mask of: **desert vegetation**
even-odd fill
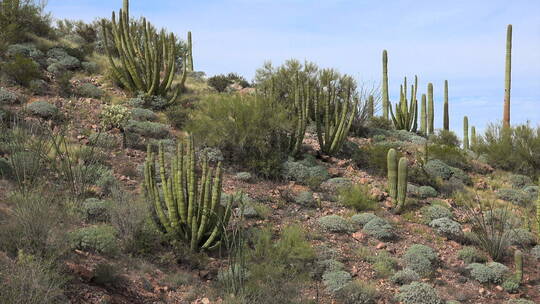
[[[512,25],[507,27],[503,120],[489,125],[483,134],[475,130],[473,115],[450,117],[451,99],[448,80],[439,88],[432,83],[421,89],[417,77],[403,79],[396,102],[390,99],[388,77],[390,52],[382,49],[381,88],[372,90],[351,76],[313,62],[291,59],[278,66],[268,62],[259,67],[252,82],[233,72],[208,77],[197,69],[196,32],[172,33],[154,26],[149,19],[131,17],[128,0],[124,0],[122,9],[92,23],[73,20],[54,21],[41,4],[30,0],[0,0],[0,303],[308,303],[539,303],[540,299],[540,126],[510,123]],[[463,121],[464,133],[458,137],[450,128],[450,119]],[[444,91],[444,100],[434,100],[434,90]],[[442,129],[434,128],[437,117],[442,117]],[[436,113],[435,103],[442,103],[443,113]]]

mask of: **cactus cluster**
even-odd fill
[[[159,145],[158,162],[159,169],[155,166],[156,161],[154,153],[149,145],[144,170],[144,188],[146,197],[153,206],[156,214],[156,224],[160,227],[161,231],[170,235],[176,239],[189,244],[191,251],[210,250],[219,246],[231,214],[232,196],[225,207],[221,202],[221,187],[222,179],[221,166],[219,162],[215,168],[210,167],[206,158],[199,163],[195,156],[193,139],[189,138],[187,143],[178,143],[176,154],[172,158],[168,173],[163,149],[163,145]]]
[[[397,157],[397,153],[395,149],[389,149],[387,156],[387,166],[388,172],[387,176],[388,180],[388,188],[389,194],[396,202],[396,212],[401,212],[405,206],[406,199],[407,195],[408,175],[408,161],[406,157],[401,157],[398,163]]]
[[[184,83],[186,75],[186,64],[179,84],[174,84],[176,59],[180,50],[176,43],[177,39],[173,33],[167,34],[163,28],[159,33],[145,18],[142,18],[142,28],[130,21],[129,12],[129,0],[124,0],[123,9],[119,10],[118,21],[114,11],[112,15],[112,25],[109,29],[105,20],[101,21],[104,38],[105,46],[112,76],[124,87],[133,93],[142,92],[148,96],[169,96],[173,101],[177,97]],[[109,38],[113,41],[113,46],[109,45]],[[110,49],[114,47],[114,53]]]
[[[418,111],[416,95],[417,93],[417,78],[415,75],[415,84],[411,85],[411,89],[410,104],[407,98],[407,79],[405,76],[404,83],[400,89],[400,102],[395,105],[395,114],[392,108],[390,104],[389,106],[390,112],[395,128],[399,130],[404,130],[408,131],[415,132],[417,128],[417,115]]]

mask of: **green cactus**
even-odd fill
[[[222,237],[231,214],[232,196],[226,206],[221,205],[221,185],[222,181],[221,164],[212,169],[205,158],[200,164],[195,157],[193,139],[189,138],[186,149],[184,143],[179,143],[176,152],[171,161],[168,174],[167,172],[163,145],[159,145],[158,160],[158,170],[155,165],[155,156],[149,145],[144,170],[144,188],[145,196],[153,206],[157,216],[156,223],[161,230],[176,239],[189,244],[192,251],[209,250],[216,248],[221,244]],[[197,176],[197,165],[200,165],[201,176]],[[158,184],[158,173],[160,181]]]
[[[188,31],[187,46],[186,62],[187,66],[187,71],[194,71],[193,62],[192,43],[192,36],[191,31]]]
[[[521,283],[523,278],[523,255],[521,251],[522,250],[517,249],[514,253],[514,258],[515,268],[514,277],[517,283]]]
[[[397,153],[395,149],[392,148],[388,150],[387,157],[387,168],[388,190],[389,194],[393,199],[397,199],[397,195],[398,175],[398,166]]]
[[[478,143],[478,139],[476,134],[476,130],[475,126],[472,126],[471,129],[471,135],[470,146],[471,150],[474,150]]]
[[[410,103],[406,96],[407,94],[407,80],[405,76],[404,83],[401,87],[400,92],[400,103],[395,105],[395,115],[390,104],[389,105],[390,112],[392,119],[395,128],[399,130],[404,130],[414,132],[417,127],[417,103],[416,94],[417,90],[414,84],[411,87],[411,92]],[[417,79],[415,75],[415,83],[417,83]]]
[[[387,64],[388,60],[387,55],[387,51],[383,50],[382,60],[383,64],[383,70],[382,91],[382,100],[383,116],[385,119],[389,119],[389,112],[388,108],[390,107],[389,101],[388,84],[388,73]]]
[[[463,135],[463,149],[468,150],[469,148],[469,144],[468,127],[468,117],[466,116],[464,116],[463,123],[463,130],[464,134]]]
[[[401,157],[399,161],[398,169],[397,188],[397,213],[401,212],[405,206],[406,199],[407,193],[407,189],[408,163],[407,158]]]
[[[428,118],[427,122],[428,122],[427,126],[428,130],[428,135],[430,135],[434,133],[434,110],[433,89],[433,85],[432,83],[428,83]]]
[[[347,138],[349,131],[356,114],[358,102],[358,97],[356,91],[356,83],[352,77],[347,75],[341,75],[333,69],[323,69],[319,74],[319,79],[320,85],[316,93],[314,107],[315,111],[314,115],[316,126],[318,140],[322,153],[329,155],[333,155],[339,151]]]
[[[505,85],[504,104],[503,123],[505,127],[510,127],[510,109],[511,73],[511,63],[512,41],[512,26],[510,23],[507,27],[506,51],[505,68]]]
[[[540,193],[539,191],[538,199],[536,203],[536,210],[537,226],[539,240],[540,238]],[[540,184],[540,177],[539,179],[539,186]]]
[[[449,130],[449,111],[448,92],[448,82],[449,81],[445,80],[444,91],[444,103],[443,126],[444,130]]]
[[[371,119],[374,115],[374,99],[373,95],[369,95],[368,99],[367,110],[367,114],[369,119]]]
[[[421,103],[421,111],[420,124],[420,128],[421,134],[426,135],[427,135],[427,109],[426,94],[422,94]]]
[[[133,93],[143,92],[147,96],[156,95],[170,97],[171,102],[175,100],[183,87],[186,75],[185,68],[179,83],[174,85],[176,57],[179,51],[174,34],[166,34],[164,29],[159,32],[143,17],[142,22],[142,27],[138,28],[131,21],[129,15],[129,0],[124,0],[123,8],[119,13],[118,23],[114,11],[112,15],[112,28],[108,29],[105,20],[101,21],[107,55],[112,76],[117,81],[125,88]],[[118,54],[118,58],[112,55],[111,48]],[[108,42],[110,38],[114,41],[112,47]]]

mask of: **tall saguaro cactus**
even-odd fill
[[[187,46],[186,62],[188,71],[194,71],[193,61],[193,57],[192,46],[193,48],[192,40],[192,36],[191,31],[188,31]]]
[[[373,118],[374,114],[375,107],[374,103],[374,99],[373,95],[369,95],[368,99],[367,110],[368,114],[367,114],[369,119]]]
[[[398,166],[397,153],[395,149],[391,148],[387,154],[387,174],[388,190],[389,194],[393,199],[397,199],[398,170]]]
[[[423,135],[427,135],[427,127],[428,123],[427,120],[427,107],[426,94],[422,94],[421,101],[421,109],[420,126],[420,130]]]
[[[434,133],[434,109],[433,90],[433,85],[432,83],[428,83],[428,125],[427,123],[428,130],[428,134],[430,135]]]
[[[512,41],[512,26],[510,23],[507,27],[506,47],[505,76],[505,85],[504,104],[503,123],[505,127],[510,127],[510,99],[511,93],[510,95],[511,87],[511,63]]]
[[[517,249],[514,253],[514,263],[515,268],[514,277],[517,283],[521,283],[523,279],[523,255],[521,250]]]
[[[155,156],[149,145],[144,170],[144,188],[146,197],[153,206],[157,216],[157,224],[161,230],[176,239],[189,244],[192,251],[205,250],[210,250],[220,245],[224,231],[231,215],[232,197],[225,207],[220,203],[221,197],[222,174],[220,164],[215,168],[211,168],[205,158],[201,164],[196,160],[192,137],[190,138],[185,149],[182,143],[178,145],[176,153],[172,158],[168,173],[162,144],[159,146],[158,159],[159,170],[155,165]],[[200,176],[197,168],[200,164]],[[158,184],[158,175],[160,180]]]
[[[382,92],[382,98],[383,116],[385,119],[389,119],[389,112],[388,108],[390,107],[389,101],[388,84],[388,72],[387,65],[388,61],[387,52],[386,50],[383,50],[382,58],[383,68]]]
[[[397,194],[397,213],[401,212],[405,206],[407,191],[407,185],[408,165],[408,161],[406,157],[401,157],[399,161],[398,167]]]
[[[132,93],[142,92],[146,95],[155,95],[166,96],[173,100],[177,97],[184,84],[186,74],[185,68],[179,84],[174,84],[176,58],[179,54],[179,49],[176,44],[176,38],[173,33],[167,34],[163,29],[159,32],[143,17],[141,26],[131,22],[129,15],[129,0],[124,0],[123,9],[119,12],[117,21],[115,12],[112,13],[112,26],[109,30],[104,19],[102,24],[105,46],[111,72],[115,80]],[[109,37],[113,39],[114,45],[108,45]],[[118,58],[113,55],[110,48],[114,48]]]
[[[449,81],[445,80],[444,89],[444,103],[443,126],[444,130],[449,130],[449,110],[448,91],[448,82]]]
[[[468,150],[469,148],[469,144],[468,127],[468,117],[466,116],[464,116],[463,121],[463,149]]]
[[[476,130],[475,126],[472,126],[471,129],[471,134],[470,147],[473,151],[474,150],[478,143],[478,139],[476,134]]]

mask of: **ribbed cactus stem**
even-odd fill
[[[389,194],[393,199],[397,199],[397,194],[398,172],[398,168],[397,153],[395,149],[392,148],[388,150],[387,157],[387,168],[388,190]]]
[[[428,126],[427,119],[427,107],[426,94],[422,94],[421,101],[421,109],[420,126],[420,130],[423,135],[427,135],[427,124]]]
[[[463,149],[468,150],[469,148],[469,144],[468,127],[468,117],[466,116],[464,116],[463,121]]]
[[[428,134],[430,135],[434,133],[434,109],[433,90],[433,85],[432,83],[428,83],[428,97],[427,95],[428,101]]]
[[[404,209],[406,200],[407,192],[407,188],[408,162],[407,158],[401,157],[399,161],[398,167],[397,196],[397,212],[401,212]]]
[[[389,119],[389,102],[388,81],[388,72],[387,65],[388,61],[387,52],[386,50],[383,50],[382,58],[383,68],[382,92],[382,98],[383,116],[385,119]]]
[[[368,114],[368,118],[370,118],[371,119],[374,115],[374,99],[373,95],[369,95],[368,100],[367,110]]]
[[[188,43],[187,50],[188,54],[187,55],[187,60],[188,68],[187,66],[188,71],[194,71],[193,61],[193,57],[192,46],[193,48],[192,40],[192,36],[191,31],[188,31],[188,40],[187,45]]]
[[[523,255],[521,250],[517,249],[514,253],[515,273],[514,273],[516,281],[516,282],[521,283],[523,278]]]
[[[443,126],[444,130],[449,130],[449,110],[448,91],[448,82],[449,81],[445,80],[444,91],[444,109]]]
[[[475,126],[472,126],[471,129],[471,138],[470,147],[473,151],[477,145],[478,141],[476,133],[476,129]]]
[[[510,23],[507,27],[506,48],[505,71],[505,85],[504,104],[503,123],[505,127],[510,127],[510,102],[511,92],[510,94],[511,88],[511,63],[512,41],[512,26]]]

